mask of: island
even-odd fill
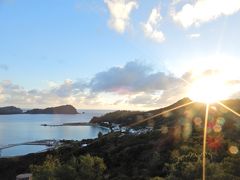
[[[6,107],[0,107],[0,115],[4,115],[15,114],[22,114],[23,112],[21,109],[14,106],[8,106]]]
[[[76,109],[76,108],[71,105],[62,105],[64,106],[51,107],[44,109],[34,109],[26,111],[25,114],[78,114],[77,110]]]
[[[64,105],[55,107],[50,107],[43,109],[34,109],[28,110],[25,112],[23,112],[23,110],[14,106],[12,106],[0,107],[0,115],[4,115],[19,114],[78,114],[76,108],[71,105]]]

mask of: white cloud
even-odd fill
[[[147,37],[155,41],[160,43],[164,41],[165,40],[165,36],[164,36],[163,32],[159,31],[158,28],[159,24],[162,19],[162,17],[160,13],[160,10],[156,8],[152,9],[152,10],[147,22],[144,24],[143,25],[143,29],[146,37]]]
[[[187,28],[194,25],[196,26],[202,23],[208,22],[209,21],[214,20],[221,16],[226,16],[231,15],[239,11],[240,9],[240,0],[198,0],[193,4],[185,4],[179,12],[177,12],[173,11],[171,14],[173,18],[174,21],[180,24],[185,28]]]
[[[32,107],[37,108],[61,105],[66,104],[71,104],[79,108],[97,108],[102,109],[106,108],[115,109],[142,109],[147,107],[150,108],[154,106],[161,106],[161,102],[158,101],[162,95],[158,93],[164,91],[170,88],[175,84],[177,84],[179,80],[172,75],[154,71],[153,67],[137,61],[132,61],[121,67],[112,67],[106,71],[97,73],[89,82],[81,81],[82,80],[74,81],[68,79],[61,83],[51,82],[47,82],[49,87],[45,89],[36,89],[28,90],[10,81],[0,81],[0,102],[2,106],[13,105],[20,107]]]
[[[189,34],[188,37],[192,39],[195,39],[200,37],[200,34],[198,33],[192,33],[194,34]]]
[[[155,72],[152,67],[137,61],[131,61],[133,62],[128,62],[125,66],[121,67],[113,67],[106,71],[97,73],[90,83],[89,87],[92,91],[97,92],[114,92],[120,94],[133,94],[137,92],[152,92],[158,90],[164,90],[179,80],[170,74],[166,74],[163,72]]]
[[[4,106],[13,105],[21,107],[40,107],[53,106],[67,104],[71,104],[76,105],[81,104],[85,104],[86,99],[81,98],[83,97],[87,97],[89,93],[85,92],[85,91],[83,83],[76,81],[78,82],[73,82],[69,80],[63,81],[65,82],[59,85],[56,84],[55,87],[51,87],[47,89],[39,90],[34,89],[32,90],[28,90],[7,80],[4,81],[0,82],[0,94],[1,92],[0,101],[1,105]]]
[[[0,102],[1,106],[14,105],[20,107],[46,107],[67,104],[71,104],[78,108],[113,109],[153,109],[172,104],[182,98],[187,96],[189,85],[198,77],[220,72],[216,69],[210,68],[198,72],[193,69],[189,72],[187,72],[180,77],[176,77],[171,74],[167,74],[160,71],[155,71],[153,67],[137,61],[127,62],[124,66],[108,68],[108,70],[97,73],[94,77],[87,82],[82,80],[75,81],[68,79],[59,84],[54,82],[48,82],[49,87],[45,89],[38,89],[28,90],[23,87],[6,80],[4,81],[0,81]],[[231,69],[233,76],[229,76],[227,83],[236,88],[233,98],[240,97],[240,93],[238,91],[240,88],[240,78],[236,78],[237,66],[236,69]],[[223,67],[227,67],[225,63]]]
[[[136,9],[138,6],[138,4],[136,0],[104,0],[104,1],[107,5],[110,13],[111,15],[109,22],[110,27],[111,27],[117,31],[117,32],[122,33],[124,32],[129,24],[130,20],[129,16],[133,9]]]

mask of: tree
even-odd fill
[[[80,178],[84,179],[85,180],[93,180],[91,179],[99,180],[103,179],[103,175],[106,169],[106,165],[104,163],[103,159],[100,158],[96,156],[90,156],[89,154],[85,156],[80,156],[78,160],[78,164],[75,165],[80,168],[78,173]]]
[[[30,168],[33,174],[33,179],[36,180],[68,180],[77,179],[92,180],[92,179],[96,180],[100,180],[104,179],[104,173],[106,170],[106,166],[104,163],[103,159],[100,158],[96,156],[92,156],[88,155],[77,157],[79,158],[73,157],[69,162],[61,164],[57,158],[53,158],[52,156],[47,156],[46,161],[42,164],[44,165],[32,165],[31,168]]]
[[[55,175],[56,170],[60,167],[60,163],[58,159],[53,157],[54,156],[47,156],[46,161],[42,164],[44,165],[31,165],[30,167],[31,171],[33,174],[33,179],[36,180],[55,180],[56,178],[54,177]]]
[[[150,178],[150,180],[164,180],[164,178],[156,176],[157,177]]]

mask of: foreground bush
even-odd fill
[[[52,156],[47,156],[47,158],[45,162],[41,165],[32,165],[31,168],[30,168],[33,174],[33,179],[36,180],[69,180],[78,179],[91,180],[93,179],[98,180],[102,180],[104,176],[103,177],[105,170],[106,172],[106,166],[104,163],[103,159],[100,158],[96,156],[92,156],[88,155],[78,157],[74,157],[68,162],[64,164],[61,164],[60,161]]]

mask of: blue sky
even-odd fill
[[[161,96],[174,87],[165,86],[167,79],[171,85],[173,79],[180,78],[190,70],[188,65],[193,63],[197,59],[222,54],[239,59],[240,55],[239,49],[240,45],[240,4],[239,0],[212,0],[198,1],[176,0],[170,1],[154,0],[43,0],[0,0],[0,90],[1,94],[0,101],[2,105],[17,105],[25,107],[44,106],[71,103],[80,108],[93,108],[102,109],[106,107],[112,109],[141,109],[157,107],[178,100],[183,94],[179,93],[177,97],[167,99]],[[146,82],[153,74],[158,85],[150,91],[143,87],[127,70],[140,73],[139,77],[145,78]],[[122,83],[123,79],[127,82],[131,78],[136,80],[131,85]],[[109,78],[113,78],[114,86],[106,85],[106,82],[110,82]],[[127,89],[127,92],[119,92],[118,89]],[[162,77],[164,73],[164,82],[158,82]],[[38,101],[44,97],[47,101]],[[110,70],[117,71],[120,75],[114,73]],[[135,85],[142,88],[136,90]],[[137,67],[143,70],[138,72]],[[127,74],[127,80],[123,74]],[[99,85],[104,85],[105,89]],[[35,93],[31,94],[33,89]]]

